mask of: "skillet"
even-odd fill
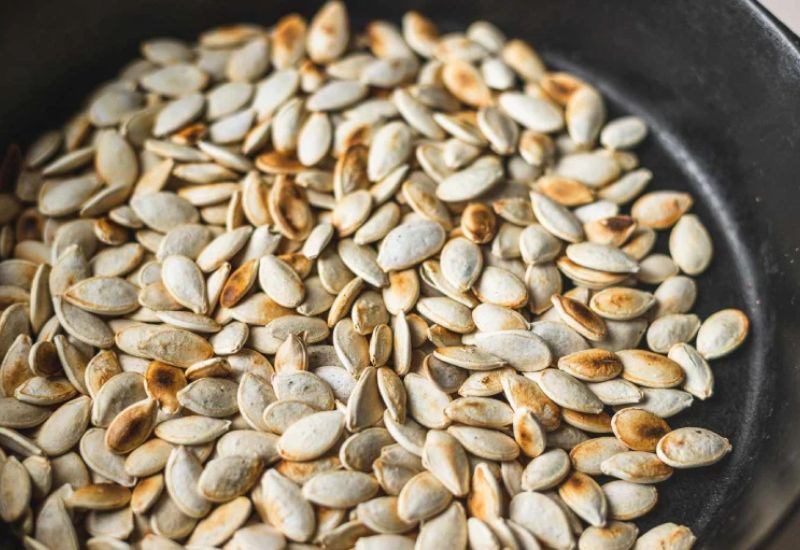
[[[654,511],[638,523],[643,530],[666,520],[690,525],[699,537],[698,548],[766,548],[777,529],[795,510],[800,488],[800,433],[795,424],[800,411],[800,317],[797,313],[800,283],[800,41],[753,2],[742,0],[672,0],[668,2],[551,0],[517,1],[466,0],[458,2],[415,0],[385,2],[354,0],[347,3],[355,29],[374,17],[398,21],[406,9],[418,9],[436,21],[443,31],[461,29],[475,19],[488,19],[509,35],[530,40],[550,66],[574,72],[597,85],[608,100],[611,116],[632,112],[647,119],[652,135],[639,151],[642,164],[656,173],[651,188],[690,190],[696,198],[695,210],[710,229],[717,250],[711,267],[699,280],[698,314],[703,317],[722,307],[741,307],[751,317],[752,329],[746,345],[731,356],[714,362],[717,395],[671,420],[672,427],[702,425],[727,436],[735,446],[732,455],[711,468],[681,472],[659,488],[660,502]],[[14,142],[25,145],[40,132],[60,124],[79,107],[81,99],[135,55],[141,39],[164,35],[190,39],[207,27],[227,22],[250,21],[268,24],[291,10],[311,15],[320,2],[306,1],[136,0],[73,0],[61,3],[28,0],[0,5],[0,59],[4,60],[0,88],[0,148]],[[5,526],[0,529],[0,549],[17,547]]]

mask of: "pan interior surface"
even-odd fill
[[[549,0],[499,3],[482,0],[458,3],[426,1],[379,3],[358,0],[347,3],[355,30],[375,17],[399,22],[405,9],[416,9],[435,20],[443,31],[463,29],[473,20],[487,19],[511,36],[532,42],[551,68],[574,72],[599,88],[608,102],[609,118],[632,113],[647,120],[651,135],[637,151],[641,164],[655,175],[649,189],[689,190],[695,199],[694,209],[712,233],[716,252],[711,267],[698,278],[697,314],[704,318],[721,308],[742,308],[751,319],[751,332],[745,345],[731,356],[714,361],[715,395],[668,421],[673,428],[701,425],[730,438],[734,452],[711,468],[677,471],[671,480],[658,486],[659,502],[654,511],[636,522],[642,531],[667,520],[692,526],[703,548],[750,548],[770,531],[800,490],[800,466],[791,459],[800,453],[800,434],[793,434],[792,420],[800,411],[800,375],[794,367],[800,346],[800,327],[790,299],[798,293],[800,262],[794,263],[800,238],[796,179],[800,171],[800,105],[795,97],[800,85],[800,50],[755,6],[744,1],[668,2]],[[13,142],[28,143],[41,131],[59,125],[80,106],[80,100],[136,55],[140,40],[158,36],[192,38],[205,28],[227,22],[252,21],[267,24],[294,10],[310,16],[319,3],[197,0],[166,5],[156,0],[121,3],[85,0],[55,5],[39,0],[30,0],[20,5],[0,7],[0,50],[8,68],[0,86],[0,147]],[[666,251],[666,233],[662,232],[656,251]]]

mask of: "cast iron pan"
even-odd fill
[[[640,0],[434,1],[350,1],[348,5],[356,28],[373,17],[398,21],[406,9],[415,8],[432,17],[445,30],[463,29],[473,19],[488,19],[510,35],[530,40],[552,66],[572,71],[597,84],[610,102],[612,114],[630,112],[646,118],[653,132],[640,152],[642,164],[656,173],[652,188],[688,189],[697,197],[695,209],[712,231],[717,252],[711,268],[699,279],[698,315],[705,316],[722,307],[739,307],[748,312],[753,326],[747,344],[732,356],[714,362],[716,395],[671,420],[672,426],[703,425],[730,437],[734,452],[715,467],[681,472],[659,487],[660,503],[639,525],[644,529],[666,520],[689,524],[707,548],[749,548],[765,544],[791,511],[800,489],[800,360],[800,329],[797,312],[800,272],[800,42],[755,4],[741,0],[680,0],[645,2]],[[290,10],[311,15],[319,2],[248,0],[120,1],[112,0],[5,1],[0,9],[0,147],[16,141],[25,146],[38,132],[60,124],[95,86],[114,75],[115,69],[135,56],[141,39],[162,35],[191,38],[207,27],[226,22],[251,21],[269,24]],[[15,545],[7,531],[0,536],[8,547]]]

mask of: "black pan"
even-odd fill
[[[660,501],[655,511],[639,524],[644,529],[666,520],[689,524],[699,536],[701,546],[712,548],[749,548],[767,544],[779,524],[786,524],[800,490],[800,317],[797,313],[800,276],[800,42],[756,4],[740,0],[663,0],[414,1],[351,0],[348,6],[356,25],[376,17],[398,21],[405,9],[417,8],[435,19],[446,30],[460,29],[474,19],[489,19],[509,34],[530,40],[552,66],[572,71],[596,83],[609,99],[613,114],[631,112],[646,118],[653,132],[641,151],[641,162],[655,172],[654,188],[688,189],[697,197],[695,209],[712,231],[717,251],[712,267],[699,281],[698,312],[702,317],[724,306],[740,307],[749,313],[753,329],[746,345],[732,356],[714,363],[717,395],[671,420],[672,426],[703,425],[727,435],[734,444],[733,454],[712,468],[680,472],[659,488]],[[80,105],[80,99],[136,54],[141,39],[161,35],[191,38],[210,25],[243,20],[270,23],[289,10],[311,15],[318,1],[219,0],[71,0],[60,2],[43,0],[5,1],[0,8],[0,145],[29,142],[39,131],[58,125]]]

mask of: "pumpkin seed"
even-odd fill
[[[574,546],[574,539],[565,513],[556,503],[545,495],[540,493],[524,491],[512,498],[509,510],[509,515],[512,520],[535,535],[537,539],[554,548],[568,548]]]
[[[714,359],[729,354],[741,345],[746,338],[749,330],[749,319],[742,311],[735,309],[726,309],[717,312],[705,320],[697,333],[697,350],[705,359]]]
[[[677,429],[666,434],[658,442],[656,450],[659,459],[666,464],[675,468],[690,468],[712,464],[718,462],[733,449],[727,439],[709,430],[702,428],[686,428]]]
[[[672,468],[663,462],[653,453],[638,451],[628,451],[613,455],[601,463],[601,469],[603,473],[623,480],[635,483],[656,483],[668,479],[672,474]]]
[[[696,538],[692,532],[688,527],[669,522],[654,527],[637,539],[636,545],[644,550],[651,548],[666,547],[677,549],[689,549],[694,545]]]

